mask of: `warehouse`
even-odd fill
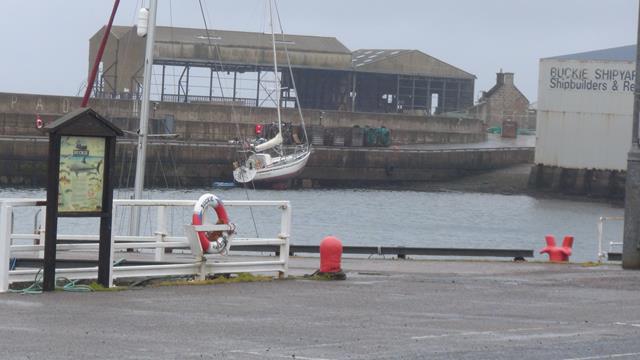
[[[301,106],[308,109],[371,112],[399,112],[421,114],[436,114],[465,109],[473,105],[473,97],[475,76],[424,53],[414,50],[365,49],[352,52],[334,37],[290,35],[278,35],[278,55],[282,107],[295,107],[294,80]],[[272,67],[271,35],[260,33],[163,27],[157,27],[154,66],[153,97],[155,101],[198,103],[214,102],[256,107],[273,107],[275,80]],[[141,90],[145,38],[137,37],[135,27],[114,26],[110,33],[98,80],[94,89],[94,96],[106,98],[138,98]],[[90,39],[89,65],[95,56],[104,31],[104,27]],[[291,64],[291,73],[286,69],[287,62]]]
[[[532,171],[531,182],[537,187],[575,193],[599,195],[618,198],[622,196],[627,157],[631,142],[633,98],[635,75],[635,45],[607,49],[541,59],[540,64],[537,121],[537,138],[535,158],[536,165]]]

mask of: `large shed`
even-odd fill
[[[635,76],[635,45],[540,59],[537,123],[537,138],[535,162],[542,165],[579,169],[625,170],[627,156],[631,143],[633,96]]]
[[[357,100],[355,110],[383,112],[410,111],[430,114],[461,110],[473,106],[473,97],[475,76],[458,68],[417,50],[400,50],[363,49],[353,52],[354,79]]]
[[[353,53],[337,39],[332,37],[293,35],[276,35],[282,107],[295,106],[294,82],[302,108],[333,110],[375,112],[402,112],[439,113],[464,109],[473,105],[473,89],[475,76],[417,50],[359,50]],[[156,32],[154,68],[153,98],[160,101],[185,102],[231,102],[247,106],[273,106],[275,83],[271,34],[234,31],[168,27],[158,26]],[[141,92],[145,39],[137,36],[135,27],[114,26],[110,32],[99,81],[95,85],[94,94],[101,97],[124,98],[138,98]],[[89,65],[93,60],[105,28],[103,27],[90,40]],[[291,64],[292,72],[287,71],[287,63]]]
[[[633,98],[635,87],[635,45],[545,58],[540,60],[535,161],[536,165],[532,170],[530,180],[537,187],[574,193],[620,198],[624,192],[624,174],[627,167],[627,155],[631,146]]]

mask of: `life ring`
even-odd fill
[[[217,218],[216,224],[229,224],[229,218],[221,200],[213,194],[208,193],[201,196],[195,204],[192,219],[192,225],[204,225],[205,214],[209,207],[215,211]],[[201,231],[197,233],[203,252],[208,253],[220,253],[227,250],[228,242],[228,236],[234,232],[232,231],[225,232],[221,231],[215,231],[211,232]]]
[[[43,121],[39,115],[38,115],[36,119],[36,120],[35,124],[37,129],[41,129],[44,125]]]

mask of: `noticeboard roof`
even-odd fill
[[[79,134],[87,135],[108,136],[120,136],[124,135],[123,131],[91,108],[79,108],[64,115],[53,122],[46,125],[43,129],[45,132],[52,133],[56,133],[68,128],[70,129],[75,128],[79,129]],[[87,123],[87,120],[93,120],[93,125],[102,125],[100,126],[91,126],[92,124]]]

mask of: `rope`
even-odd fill
[[[279,25],[282,40],[284,47],[291,80],[291,84],[295,90],[295,98],[298,111],[300,117],[303,130],[306,142],[308,147],[311,147],[311,144],[308,138],[305,124],[300,102],[298,97],[298,93],[292,68],[286,40],[284,36],[284,32],[277,3],[278,1],[274,0],[274,5]]]
[[[211,41],[211,36],[209,35],[209,31],[205,13],[203,5],[202,0],[198,0],[203,21],[207,37],[209,48],[216,52],[218,59],[218,63],[215,69],[217,80],[221,92],[221,96],[224,100],[224,91],[218,69],[218,65],[221,71],[224,71],[224,66],[221,61],[222,55],[218,46],[214,46]],[[260,237],[252,207],[249,207],[254,228],[256,235],[256,237]],[[242,138],[240,130],[239,125],[235,120],[237,136],[241,145],[245,142]],[[246,200],[250,200],[248,192],[246,182],[243,187],[245,191]],[[235,118],[235,104],[231,101],[232,118]],[[248,159],[247,154],[243,152],[245,163]],[[253,190],[255,190],[255,183],[251,179],[251,183],[253,187]]]
[[[55,289],[70,292],[90,292],[94,291],[89,285],[77,284],[79,280],[71,280],[65,277],[57,277],[55,280]],[[35,275],[34,281],[31,285],[26,288],[18,290],[14,290],[10,289],[9,292],[13,293],[26,294],[40,294],[43,292],[42,275],[43,270],[41,267]]]
[[[91,286],[77,283],[81,279],[71,280],[65,277],[57,277],[55,280],[55,289],[70,292],[91,292],[96,291]],[[40,268],[36,274],[33,283],[26,288],[18,290],[9,289],[9,292],[23,294],[40,294],[43,292],[42,279],[43,268]],[[123,263],[127,260],[123,258],[113,262],[114,267]],[[11,270],[15,270],[15,261],[14,266]]]

